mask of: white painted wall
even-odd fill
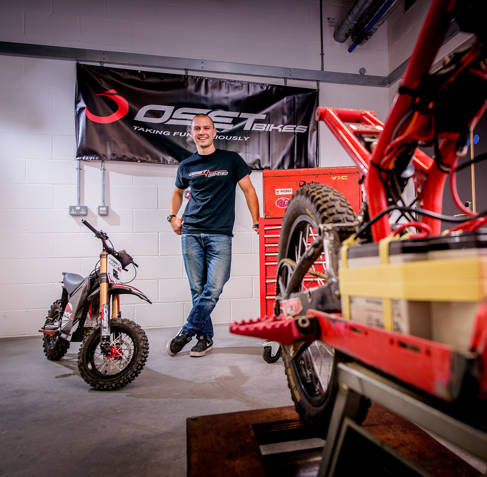
[[[68,215],[68,206],[76,204],[74,110],[75,66],[73,62],[0,55],[0,265],[3,272],[0,279],[0,336],[36,335],[51,302],[59,296],[61,271],[89,274],[99,252],[97,241],[78,219]],[[142,0],[138,2],[103,0],[24,0],[0,3],[0,41],[8,41],[248,63],[320,69],[319,1],[282,0],[235,2],[211,0],[202,3],[188,0]],[[108,217],[98,217],[96,211],[101,199],[101,181],[99,163],[83,163],[82,202],[89,207],[88,221],[109,233],[117,247],[127,249],[141,266],[135,284],[155,302],[151,306],[130,298],[124,299],[122,312],[145,327],[181,326],[190,308],[190,295],[181,257],[179,239],[171,232],[165,219],[176,170],[174,166],[138,165],[122,163],[107,164],[106,199],[111,211]],[[213,316],[216,323],[259,316],[258,237],[250,229],[250,218],[242,193],[238,191],[232,274]],[[320,84],[320,104],[373,109],[382,120],[388,108],[387,89]],[[381,34],[376,42],[360,48],[340,65],[340,55],[347,45],[324,42],[329,51],[325,64],[330,71],[357,71],[354,61],[367,53],[366,68],[370,74],[385,74],[383,47],[385,39]],[[323,167],[350,164],[349,158],[321,126],[320,156]],[[282,84],[282,80],[225,75],[214,76]],[[262,174],[254,171],[252,179],[260,197],[262,189]],[[315,82],[289,81],[290,86],[316,87]]]

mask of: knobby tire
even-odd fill
[[[289,264],[298,262],[305,252],[303,237],[314,237],[319,233],[319,224],[348,224],[356,222],[356,217],[351,206],[342,194],[330,187],[320,184],[308,184],[296,191],[289,202],[283,221],[279,246],[278,263],[284,260],[283,277],[277,277],[277,282],[282,285],[288,283],[289,287],[285,290],[278,289],[277,293],[283,298],[303,289],[306,270],[293,270]],[[336,369],[338,363],[341,359],[334,349],[321,341],[317,340],[308,344],[281,347],[289,389],[297,411],[303,421],[315,428],[319,434],[326,433],[337,394]],[[370,401],[362,399],[358,407],[355,418],[358,423],[365,419]],[[322,248],[313,252],[313,260],[317,261],[323,252]],[[339,232],[340,241],[345,239],[351,232]],[[308,272],[312,272],[313,264],[311,262]],[[308,238],[308,244],[313,238]],[[295,286],[299,282],[302,286]],[[337,249],[332,253],[338,253]]]
[[[58,335],[50,336],[52,335],[43,334],[42,339],[42,344],[44,353],[47,359],[53,361],[58,361],[65,355],[70,345],[70,342],[62,338]],[[58,321],[61,326],[61,321],[64,311],[64,306],[62,300],[60,299],[53,302],[50,308],[44,325],[54,323]]]
[[[95,328],[86,334],[80,347],[78,355],[78,367],[81,377],[94,389],[106,391],[120,389],[134,380],[144,368],[149,352],[149,343],[146,334],[138,324],[130,320],[124,319],[118,319],[110,321],[110,341],[121,354],[118,358],[104,356],[100,349],[100,340],[101,330],[99,326]]]

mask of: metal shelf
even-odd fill
[[[322,464],[320,468],[320,477],[335,475],[335,469],[341,450],[344,429],[350,422],[350,417],[353,416],[361,395],[368,398],[407,420],[435,434],[458,447],[487,462],[487,433],[468,425],[437,409],[432,402],[395,382],[357,363],[339,363],[338,368],[338,394],[334,405],[332,417],[328,431]]]

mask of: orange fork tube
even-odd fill
[[[112,296],[112,319],[115,319],[120,317],[120,297],[118,294]]]
[[[110,337],[109,318],[110,320],[109,311],[108,279],[107,270],[107,253],[104,249],[100,255],[100,300],[101,322],[101,343],[103,352],[108,352],[108,348],[103,345],[109,342]]]
[[[107,254],[104,250],[100,255],[100,267],[99,271],[100,275],[100,310],[104,305],[108,305],[109,300],[108,293],[108,287],[107,264]]]

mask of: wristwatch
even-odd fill
[[[257,229],[259,228],[259,223],[254,223],[252,226],[252,228]]]
[[[174,217],[176,217],[176,215],[175,214],[171,214],[167,216],[167,221],[170,222],[171,222]]]

